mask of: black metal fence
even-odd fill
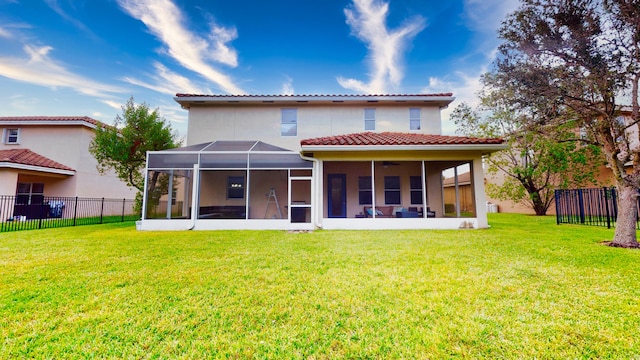
[[[134,210],[134,199],[89,198],[69,197],[40,197],[34,202],[25,202],[22,197],[2,195],[0,199],[0,232],[34,229],[50,228],[130,221],[137,220],[138,216]]]
[[[618,212],[617,203],[617,193],[615,188],[608,188],[603,188],[576,189],[562,190],[555,190],[555,200],[557,224],[565,223],[574,224],[580,224],[611,227],[615,227]],[[637,221],[637,228],[639,226]]]

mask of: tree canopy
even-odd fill
[[[116,116],[113,126],[99,126],[96,130],[94,138],[88,149],[98,162],[98,169],[101,173],[113,169],[119,178],[128,185],[138,189],[138,201],[144,189],[144,171],[147,151],[156,151],[174,148],[180,145],[176,135],[172,130],[170,124],[159,114],[158,109],[151,111],[146,103],[136,105],[132,96],[122,108],[122,113]]]
[[[509,200],[522,203],[533,210],[536,215],[545,215],[554,200],[554,189],[559,188],[567,188],[594,181],[595,165],[602,162],[599,149],[592,145],[575,144],[576,130],[569,122],[566,126],[550,129],[546,126],[538,125],[532,118],[535,114],[527,113],[527,109],[510,108],[503,100],[507,97],[498,91],[487,87],[480,97],[480,106],[473,108],[465,103],[456,107],[451,116],[458,127],[458,132],[468,136],[483,137],[503,137],[508,145],[507,149],[486,157],[487,172],[498,182],[488,182],[486,186],[487,192],[491,197],[502,200]]]
[[[506,18],[498,32],[502,40],[499,57],[492,72],[491,86],[511,92],[510,103],[529,109],[534,113],[546,115],[530,118],[531,123],[558,128],[570,120],[588,136],[582,142],[589,141],[601,149],[613,173],[618,193],[618,215],[616,229],[612,246],[638,247],[636,236],[637,200],[640,183],[640,141],[637,123],[639,119],[638,86],[640,79],[640,2],[636,0],[522,0],[521,6]],[[630,108],[630,117],[620,118],[624,104]]]

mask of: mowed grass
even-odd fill
[[[132,223],[0,233],[0,358],[294,358],[631,358],[640,356],[640,251],[606,247],[601,242],[612,238],[613,230],[584,226],[556,225],[554,218],[490,213],[491,229],[450,231],[316,231],[312,233],[290,233],[281,231],[137,232]]]

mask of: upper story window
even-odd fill
[[[364,130],[375,130],[375,109],[373,108],[368,108],[364,109]]]
[[[18,128],[14,128],[12,129],[4,129],[3,140],[4,144],[19,144],[19,130]]]
[[[297,136],[297,109],[281,109],[281,136]]]
[[[419,108],[410,108],[409,111],[410,126],[410,130],[421,130],[421,109]]]

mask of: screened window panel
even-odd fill
[[[229,154],[223,154],[219,153],[213,154],[207,154],[205,153],[201,155],[200,166],[201,169],[212,169],[239,168],[243,169],[247,168],[247,154],[243,153]]]
[[[157,153],[149,154],[149,160],[147,165],[149,169],[192,169],[194,165],[198,162],[198,155],[193,153],[191,154],[175,154]]]
[[[298,154],[272,154],[250,154],[250,168],[254,169],[263,168],[275,168],[279,169],[298,168],[312,168],[312,162],[301,159]]]

